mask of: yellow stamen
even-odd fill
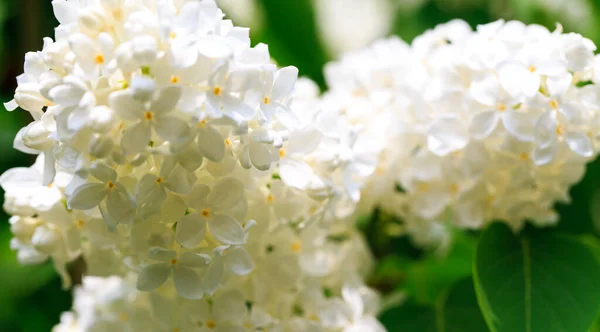
[[[269,104],[270,102],[270,98],[268,97],[264,97],[264,104]]]
[[[178,260],[176,259],[171,259],[170,262],[172,265],[176,265],[178,262]]]
[[[213,329],[214,328],[217,326],[216,322],[213,320],[208,320],[206,323],[207,328]]]
[[[144,118],[149,121],[153,120],[154,115],[153,113],[148,111],[144,113]]]
[[[506,108],[507,110],[506,104],[502,103],[498,103],[496,106],[498,110],[498,111],[502,112],[506,111]]]
[[[105,62],[104,55],[100,53],[99,53],[95,55],[94,60],[96,64],[103,64]]]
[[[522,153],[521,152],[519,156],[520,160],[521,160],[525,161],[529,159],[529,155],[527,153],[523,152]]]
[[[201,215],[208,218],[208,216],[209,218],[211,214],[210,210],[205,208],[206,209],[202,209],[201,211]]]
[[[115,184],[111,181],[110,180],[107,182],[107,186],[109,189],[113,189],[115,186]]]
[[[557,100],[553,99],[549,102],[550,107],[554,109],[557,109],[559,106],[559,104]]]
[[[352,92],[353,95],[357,97],[363,97],[367,96],[367,90],[363,88],[358,88]]]
[[[535,71],[536,71],[537,68],[534,66],[532,65],[528,67],[529,71],[533,73]]]
[[[202,128],[207,124],[207,120],[203,119],[205,120],[202,120],[198,123],[196,125],[197,128]]]
[[[459,186],[457,184],[453,184],[449,186],[449,189],[450,193],[454,195],[458,193],[459,191]]]
[[[121,8],[117,8],[112,11],[113,15],[114,18],[118,20],[122,18],[123,14],[123,10]]]
[[[164,178],[162,177],[160,177],[156,179],[156,183],[159,184],[163,183],[164,182]]]
[[[215,96],[219,96],[222,92],[221,88],[220,87],[216,87],[213,89],[213,93]]]
[[[267,204],[271,204],[273,203],[275,199],[274,195],[270,194],[268,194],[266,198],[266,202]]]
[[[292,252],[297,253],[301,252],[302,250],[302,243],[300,241],[296,240],[291,243],[291,248]]]
[[[180,79],[180,77],[176,76],[171,76],[170,81],[172,84],[176,84],[179,83]]]
[[[279,150],[279,154],[281,158],[285,157],[286,155],[286,150],[282,148],[282,149]]]

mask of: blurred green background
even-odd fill
[[[348,50],[364,47],[376,38],[396,34],[408,42],[427,29],[454,18],[463,18],[473,26],[501,18],[541,24],[553,29],[556,22],[561,22],[566,30],[580,33],[600,44],[600,1],[596,0],[320,0],[217,0],[229,18],[239,25],[250,26],[253,42],[263,42],[269,44],[272,56],[280,65],[296,65],[300,70],[301,75],[310,77],[324,89],[323,65]],[[69,309],[71,301],[70,292],[61,290],[59,279],[49,263],[39,266],[20,267],[8,245],[11,237],[7,216],[3,214],[0,230],[0,331],[48,331],[57,323],[61,312]],[[399,280],[407,280],[405,286],[422,303],[436,296],[436,287],[422,285],[427,282],[445,284],[444,278],[427,279],[433,274],[437,276],[444,275],[451,280],[470,275],[470,257],[472,253],[472,239],[459,237],[445,262],[425,260],[407,270],[407,260],[417,260],[423,254],[403,238],[389,239],[381,234],[378,226],[390,218],[376,213],[365,231],[376,255],[382,261],[371,283],[384,292],[396,288]],[[53,36],[53,27],[58,24],[53,15],[50,0],[0,0],[0,102],[10,101],[16,85],[15,77],[22,72],[25,51],[40,50],[43,36]],[[575,233],[596,233],[594,217],[600,213],[595,195],[600,183],[600,163],[592,163],[583,183],[572,191],[575,204],[559,207],[563,219],[572,219],[570,223],[561,223],[559,227]],[[22,111],[6,112],[0,104],[0,173],[11,167],[32,165],[34,158],[12,149],[12,141],[18,130],[30,121],[28,114]]]

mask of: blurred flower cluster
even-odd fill
[[[480,26],[474,32],[464,21],[456,20],[438,26],[418,37],[409,45],[396,38],[380,40],[367,49],[350,53],[328,66],[326,71],[330,90],[325,97],[327,108],[344,120],[349,127],[356,128],[355,140],[365,160],[378,159],[376,168],[364,182],[359,212],[364,213],[378,205],[400,217],[418,242],[435,241],[439,224],[448,223],[461,228],[481,229],[487,223],[502,219],[517,231],[528,220],[540,226],[555,224],[558,218],[552,206],[557,202],[569,202],[568,189],[583,176],[586,164],[597,155],[599,143],[600,105],[597,82],[599,58],[594,56],[595,44],[575,33],[563,33],[560,25],[553,33],[542,26],[500,21]]]
[[[65,314],[55,331],[103,331],[112,330],[201,331],[310,330],[379,331],[383,329],[374,317],[378,309],[378,297],[363,281],[371,266],[371,257],[348,213],[354,203],[345,192],[357,193],[351,176],[364,174],[363,165],[354,158],[352,132],[335,125],[337,120],[318,112],[318,88],[308,80],[297,81],[298,71],[295,67],[278,68],[272,63],[266,44],[250,45],[249,29],[233,26],[212,0],[162,0],[152,1],[99,0],[95,1],[53,0],[53,7],[59,23],[55,39],[45,38],[42,51],[28,53],[13,101],[6,104],[9,111],[19,107],[30,113],[34,121],[18,132],[14,145],[20,151],[39,155],[33,167],[9,169],[0,179],[14,237],[11,244],[22,264],[35,264],[51,259],[67,287],[71,284],[66,265],[81,257],[86,265],[83,282],[76,290],[73,311]]]

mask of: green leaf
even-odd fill
[[[390,310],[384,313],[381,318],[383,323],[389,331],[396,331],[443,332],[479,332],[488,331],[485,322],[477,304],[477,300],[471,278],[467,278],[457,283],[447,292],[442,295],[433,306],[424,306],[412,303],[408,303],[396,308]]]
[[[571,203],[567,204],[558,204],[557,210],[562,219],[557,226],[558,230],[576,234],[595,234],[597,237],[600,233],[600,200],[600,158],[586,165],[586,169],[585,174],[582,180],[570,190]]]
[[[5,224],[0,229],[0,259],[3,263],[0,266],[0,283],[3,287],[3,294],[0,298],[0,323],[16,314],[16,310],[17,300],[28,296],[45,285],[57,276],[50,262],[35,266],[26,266],[20,265],[17,261],[15,252],[10,250],[9,243],[11,237],[11,233]]]
[[[277,0],[260,0],[259,4],[264,8],[265,26],[263,30],[264,35],[259,36],[260,41],[268,44],[271,55],[277,60],[280,65],[293,65],[298,67],[301,76],[307,76],[316,81],[324,89],[323,65],[330,59],[322,46],[311,0],[304,0],[285,1]]]
[[[474,263],[474,273],[478,300],[488,326],[492,331],[529,332],[542,331],[546,332],[561,331],[575,332],[588,330],[596,317],[600,303],[600,265],[595,252],[588,244],[574,237],[563,236],[547,232],[534,232],[527,236],[517,236],[504,224],[492,224],[482,235],[476,251]]]
[[[405,288],[408,293],[414,297],[417,302],[426,304],[435,302],[443,291],[456,282],[472,274],[472,261],[474,253],[474,239],[470,236],[455,231],[449,252],[444,257],[431,256],[419,261],[417,261],[408,266],[406,274]]]

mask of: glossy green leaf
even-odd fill
[[[492,224],[482,235],[476,251],[474,271],[478,299],[489,328],[493,331],[528,332],[542,331],[546,332],[561,331],[576,332],[589,330],[598,312],[600,305],[600,264],[594,251],[587,243],[576,238],[541,232],[527,236],[517,236],[504,224]]]
[[[434,305],[427,306],[419,305],[412,303],[407,303],[392,309],[384,313],[381,318],[383,323],[389,331],[402,331],[409,332],[413,331],[424,332],[483,332],[487,331],[487,327],[477,304],[477,300],[471,278],[467,278],[457,283],[447,292],[441,295]]]

